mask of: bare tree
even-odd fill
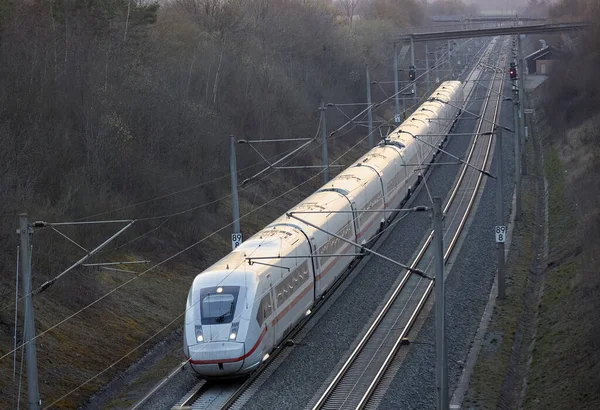
[[[337,5],[343,14],[344,17],[347,21],[350,26],[352,26],[355,14],[358,6],[361,0],[338,0]]]

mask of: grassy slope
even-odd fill
[[[599,307],[600,281],[594,259],[598,249],[597,231],[598,215],[593,209],[579,204],[594,204],[598,193],[589,188],[597,186],[597,171],[598,150],[590,145],[590,133],[598,132],[599,118],[592,120],[580,129],[571,131],[567,137],[568,144],[558,144],[543,115],[539,114],[533,125],[533,132],[542,139],[545,153],[544,175],[549,183],[549,261],[542,298],[539,306],[537,332],[528,380],[524,407],[530,409],[585,409],[600,408],[600,335],[597,324],[597,312]],[[523,187],[523,220],[517,225],[509,263],[509,277],[506,302],[497,305],[464,404],[468,408],[504,408],[509,401],[502,387],[507,377],[513,377],[523,370],[523,360],[518,368],[510,368],[509,363],[518,321],[523,308],[527,279],[535,249],[531,248],[534,232],[534,219],[535,193],[531,188],[532,179],[525,177]],[[530,146],[527,154],[533,154]]]
[[[524,307],[523,293],[526,286],[533,253],[532,237],[534,230],[534,215],[536,199],[535,192],[535,181],[525,176],[522,182],[522,217],[515,227],[506,272],[506,298],[504,302],[497,302],[494,308],[493,314],[470,384],[464,403],[465,408],[480,408],[487,409],[496,408],[500,400],[502,385],[509,368],[509,360],[513,347],[519,319]],[[530,164],[533,151],[530,141],[527,148]]]
[[[549,213],[550,223],[549,234],[550,260],[544,294],[540,308],[540,323],[538,329],[538,338],[533,355],[533,362],[525,408],[562,408],[595,409],[600,408],[600,335],[597,323],[600,291],[597,267],[588,263],[589,259],[597,250],[597,237],[589,236],[590,231],[584,225],[585,221],[597,225],[599,219],[591,220],[587,210],[577,206],[581,198],[597,194],[594,190],[594,167],[598,157],[597,148],[588,146],[588,142],[581,138],[581,129],[599,133],[597,117],[583,125],[580,129],[570,131],[567,137],[568,144],[551,148],[546,156],[545,173],[549,183]]]
[[[76,408],[145,353],[150,348],[182,324],[182,318],[165,327],[184,311],[185,298],[195,274],[230,251],[230,243],[222,236],[216,235],[176,259],[137,278],[134,274],[119,272],[80,270],[65,276],[50,289],[36,297],[34,301],[37,335],[129,280],[133,280],[95,305],[37,339],[38,368],[40,392],[44,405],[48,405],[89,379],[93,379],[53,407],[67,409]],[[315,187],[308,184],[301,189],[286,195],[268,208],[264,208],[243,221],[246,238],[304,197]],[[0,408],[15,408],[20,364],[20,353],[17,357],[17,380],[13,382],[13,355],[0,363]],[[281,194],[294,185],[280,180],[280,184],[269,186],[249,200],[241,197],[241,214],[248,212],[264,202]],[[148,259],[153,262],[146,266],[115,266],[120,269],[133,270],[140,273],[176,251],[158,251],[154,254],[146,255],[123,254],[114,256],[115,260],[135,260]],[[0,335],[1,346],[13,346],[12,329]],[[13,309],[0,310],[5,323],[12,323]],[[24,372],[20,404],[27,403],[26,377]],[[69,303],[59,305],[53,301],[57,294],[65,296]],[[221,212],[230,212],[230,204],[224,201]],[[139,345],[164,328],[164,330],[144,345]],[[173,359],[173,365],[184,357],[182,353]],[[18,323],[23,323],[20,310]]]

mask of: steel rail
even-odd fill
[[[316,409],[322,407],[351,365],[362,350],[393,304],[404,287],[407,281],[412,275],[407,272],[398,286],[359,344],[348,359],[342,368],[335,377],[314,407]],[[395,355],[404,335],[407,333],[426,300],[433,285],[430,283],[424,294],[419,300],[416,307],[410,316],[402,334],[398,339],[392,350],[384,362],[384,367],[382,367],[369,387],[359,404],[359,409],[365,404],[377,385],[392,359]],[[432,237],[431,233],[415,259],[411,267],[417,266],[427,250],[431,242]],[[451,199],[447,204],[444,210],[446,213],[454,199],[459,188],[462,184],[467,167],[463,167],[463,170],[453,192]],[[471,150],[469,154],[469,161],[472,156],[477,142],[477,136],[473,142]],[[493,52],[493,46],[479,61],[489,57]],[[488,98],[485,103],[484,112],[485,113],[489,104],[489,91]],[[480,120],[479,129],[480,131],[483,125],[483,120]],[[479,71],[478,75],[482,76],[482,71]],[[471,94],[474,88],[468,93]]]
[[[207,380],[201,379],[192,390],[181,399],[180,402],[173,406],[171,410],[179,410],[190,409],[192,405],[203,393],[207,391],[210,387]]]
[[[311,309],[311,315],[307,316],[297,325],[296,325],[284,339],[285,341],[272,352],[270,353],[269,360],[262,364],[259,369],[252,373],[246,380],[228,399],[221,408],[226,409],[233,407],[240,398],[270,366],[284,349],[282,349],[286,342],[297,335],[314,314],[318,312],[323,305],[327,302],[328,298],[324,298]],[[181,405],[173,407],[175,409],[184,409],[189,408],[193,402],[199,400],[208,387],[203,383],[199,383],[180,401]],[[354,266],[353,266],[335,283],[328,293],[333,295],[336,289],[343,283],[346,276],[350,274]],[[476,64],[472,71],[479,71],[478,75],[481,76],[483,72]],[[473,93],[475,88],[473,85],[468,92],[469,98]],[[480,60],[490,55],[483,53]],[[427,250],[424,247],[419,257]],[[361,256],[370,256],[366,254]]]
[[[380,381],[391,364],[400,347],[403,339],[410,329],[413,323],[433,288],[433,283],[429,283],[423,297],[419,300],[418,307],[413,313],[406,328],[401,337],[399,337],[380,370],[367,390],[360,403],[358,404],[357,409],[362,409],[367,405],[368,401],[378,385]],[[478,193],[481,182],[484,174],[478,173],[478,178],[467,206],[457,229],[452,238],[444,255],[444,263],[446,263],[453,250],[465,224],[469,216]],[[487,166],[492,144],[492,139],[488,139],[482,166],[484,168]],[[492,118],[497,119],[501,101],[500,95],[496,101]],[[504,78],[501,77],[499,87],[501,91],[504,84]],[[481,121],[479,125],[480,131],[485,122]],[[429,238],[429,242],[431,242],[433,235],[433,231]],[[449,206],[446,206],[444,212],[448,212]],[[428,269],[432,261],[430,261],[426,270]],[[486,104],[486,113],[489,104]],[[499,81],[496,77],[494,81]]]
[[[271,354],[268,362],[263,365],[260,369],[251,374],[251,375],[247,380],[230,398],[221,409],[227,409],[232,407],[236,402],[259,377],[282,351],[280,348],[276,348]],[[327,297],[313,307],[311,315],[305,318],[287,335],[285,339],[288,340],[293,337],[301,331],[307,321],[324,305],[327,300]],[[336,289],[343,283],[343,279],[350,273],[348,272],[338,280],[328,294],[334,294]],[[483,71],[478,68],[478,63],[473,68],[473,72],[478,71],[478,76],[482,75]],[[474,85],[470,87],[467,99],[470,99],[475,89]],[[480,60],[489,57],[489,53],[484,53],[481,55]],[[418,257],[422,257],[422,255],[426,250],[424,247]],[[366,253],[365,256],[369,256]],[[352,269],[348,269],[349,272]]]

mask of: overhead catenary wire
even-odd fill
[[[103,253],[118,250],[138,240],[143,238],[159,229],[168,222],[171,218],[209,206],[231,197],[231,192],[226,194],[215,200],[184,210],[175,213],[137,219],[137,221],[148,221],[160,219],[166,219],[157,226],[133,239],[130,240],[125,243],[110,249],[104,250]],[[251,184],[244,187],[239,187],[240,192],[248,190],[274,173],[278,169],[274,169],[272,172],[258,179]],[[291,149],[280,155],[284,155],[294,150],[295,149]],[[291,157],[286,163],[286,164],[295,158]],[[269,158],[271,160],[279,155],[276,156]],[[250,168],[248,166],[242,170]],[[298,155],[302,152],[300,151]]]
[[[64,319],[42,331],[30,340],[35,340],[68,321],[72,319],[84,311],[95,305],[125,286],[149,272],[159,267],[182,254],[219,233],[234,224],[233,221],[223,226],[183,249],[173,255],[166,258],[114,288],[78,310]],[[315,176],[288,190],[282,194],[266,202],[253,210],[239,217],[241,219],[249,215],[266,206],[297,188],[307,183],[316,177]],[[1,356],[0,355],[0,360],[5,358],[15,351],[12,350],[11,351]],[[19,349],[27,345],[30,342],[24,342],[16,348]]]
[[[61,321],[39,333],[33,340],[44,335],[54,329],[88,309],[134,280],[140,277],[146,273],[171,260],[230,226],[234,224],[231,222],[206,236],[200,240],[149,268],[143,272],[113,289],[77,311]],[[76,391],[108,370],[147,343],[157,335],[185,314],[185,310],[168,324],[140,345],[93,377],[89,379],[68,393],[52,403],[51,406]],[[270,200],[239,218],[241,219],[282,197],[301,186],[318,177],[324,170],[320,170],[307,180],[291,188],[282,194]],[[338,161],[353,149],[368,138],[368,135],[362,139],[333,161]],[[13,352],[9,352],[0,357],[0,361],[12,353]],[[30,342],[27,342],[20,345],[17,349],[22,348]]]
[[[131,243],[144,237],[163,226],[165,223],[173,217],[180,215],[211,205],[231,196],[231,192],[216,200],[178,212],[170,214],[144,218],[135,220],[113,221],[105,221],[108,222],[129,222],[129,226],[134,222],[161,219],[166,219],[160,225],[126,243],[127,244]],[[32,294],[38,293],[44,290],[55,282],[59,278],[79,265],[75,264],[68,269],[49,281],[47,281],[38,288],[32,291]],[[66,223],[60,223],[56,224],[44,224],[48,226],[86,252],[84,259],[90,256],[90,252],[69,238],[61,232],[55,229],[53,225],[62,225]],[[272,171],[246,187],[243,187],[239,190],[245,190],[257,184],[262,180],[278,170],[274,167]],[[286,164],[290,162],[302,152],[302,150],[300,150],[285,162]],[[1,311],[12,306],[12,302],[0,308]],[[90,223],[101,223],[104,221],[82,222],[76,222],[77,223],[85,224]],[[126,245],[124,244],[125,245],[102,251],[105,252],[118,249]],[[100,249],[96,248],[92,253],[101,253]],[[298,149],[294,148],[285,153],[289,153]],[[14,303],[15,304],[26,296],[24,295]],[[320,128],[320,124],[318,125],[317,135]],[[270,157],[275,158],[281,154]]]
[[[16,274],[15,298],[15,309],[14,332],[14,349],[16,349],[17,342],[18,315],[18,302],[19,298],[18,297],[19,275],[19,264],[20,250],[20,246],[17,246]],[[13,361],[13,381],[16,376],[16,350],[15,351]]]
[[[62,396],[58,399],[51,403],[47,408],[59,402],[71,394],[103,374],[130,355],[134,352],[138,350],[145,345],[151,340],[155,338],[159,334],[169,327],[178,320],[185,314],[185,311],[174,319],[142,343],[130,351],[124,356],[119,359],[97,374]],[[402,220],[406,216],[404,216],[400,218],[400,220],[396,221],[385,229],[390,229],[394,225]],[[316,178],[323,171],[321,171],[311,178]],[[363,140],[353,146],[353,148],[365,140],[366,136]],[[344,155],[350,151],[349,149]],[[195,302],[195,304],[199,302]],[[381,233],[377,234],[380,235]]]
[[[213,235],[217,233],[221,230],[226,228],[226,227],[232,225],[230,224],[229,224],[219,230],[212,233],[207,237],[185,249],[170,257],[163,261],[159,264],[156,265],[146,271],[141,273],[140,275],[136,276],[136,278],[156,267],[177,256],[194,246],[195,246],[202,241]],[[279,198],[292,190],[296,189],[298,186],[296,186],[285,193],[260,206],[254,210],[248,213],[248,214],[257,210],[265,206],[275,200]],[[49,329],[48,329],[36,337],[36,338],[47,332],[52,329],[68,320],[70,318],[68,318],[56,325]],[[180,315],[165,327],[165,328],[176,321],[177,319],[181,317],[181,315]],[[321,171],[309,179],[309,181],[318,176],[322,171]],[[355,147],[364,141],[364,139],[363,139],[353,146],[351,149]],[[101,374],[101,373],[96,376],[85,383],[83,385],[87,384],[90,381]],[[66,395],[57,400],[58,401],[72,393],[73,392],[71,392]],[[331,136],[336,132],[339,130],[336,130],[329,135]],[[307,182],[309,182],[307,181],[306,181],[299,185],[300,186]],[[102,299],[98,299],[98,300],[94,302],[94,304],[98,302],[98,301]],[[127,356],[133,352],[132,350]],[[337,158],[336,161],[337,161],[341,158]],[[0,359],[5,357],[6,356],[2,356]],[[241,217],[243,217],[247,215],[246,213],[245,215]],[[130,282],[129,281],[124,284],[123,285]],[[118,290],[118,288],[114,290],[114,291]],[[20,346],[20,347],[24,346],[24,344]],[[121,359],[121,360],[125,358],[126,356]],[[344,154],[345,155],[349,150]],[[164,328],[160,330],[164,330]],[[160,333],[160,331],[156,333]],[[154,337],[156,334],[152,336]],[[70,316],[73,317],[74,315]],[[55,401],[53,404],[56,403]],[[192,189],[194,188],[189,188]]]
[[[231,226],[234,222],[232,221],[178,252],[156,264],[109,291],[59,322],[51,326],[38,334],[31,340],[35,340],[40,337],[78,315],[133,281],[140,277],[164,264],[189,250]],[[241,216],[240,220],[277,200],[298,188],[306,184],[319,176],[324,171],[321,170],[306,180],[288,190],[274,198],[266,202]],[[336,161],[349,153],[352,149],[365,140],[367,136],[360,141],[337,158]],[[2,360],[15,351],[14,349],[0,356],[0,360]],[[30,342],[24,342],[15,349],[19,349],[27,345]]]
[[[154,228],[150,231],[143,234],[126,243],[127,244],[131,243],[144,237],[163,226],[168,220],[175,216],[183,214],[209,205],[215,203],[224,198],[231,196],[231,193],[221,198],[210,203],[191,208],[172,214],[139,219],[131,221],[126,221],[130,223],[118,233],[120,233],[134,222],[159,219],[166,219],[159,226]],[[36,294],[46,289],[61,277],[79,265],[78,263],[77,263],[69,268],[32,291],[31,294]],[[54,224],[48,224],[48,226],[86,252],[86,256],[79,261],[87,258],[95,253],[101,253],[102,250],[97,248],[90,252],[53,227]],[[259,183],[263,179],[275,172],[277,170],[273,170],[272,172],[256,181],[247,187],[241,189],[247,189]],[[0,312],[14,305],[10,303],[1,308]],[[126,245],[125,245],[102,251],[105,252],[118,249]],[[21,300],[28,295],[24,295],[16,300],[15,305]],[[107,241],[103,244],[107,244]],[[117,235],[116,233],[113,238]],[[95,221],[91,223],[96,223]]]
[[[185,312],[176,317],[166,325],[152,335],[142,343],[129,351],[122,357],[118,360],[112,363],[106,368],[101,371],[70,391],[54,401],[43,409],[48,409],[81,388],[111,369],[119,363],[141,348],[171,326],[181,318],[185,313]]]
[[[169,193],[161,195],[129,205],[98,213],[79,218],[75,221],[81,221],[118,212],[136,207],[159,200],[167,198],[187,192],[219,181],[226,178],[230,177],[230,172],[200,183]],[[256,163],[238,170],[240,172],[259,166],[264,162],[262,161]],[[269,159],[277,157],[279,155],[276,155]]]
[[[136,221],[144,221],[158,219],[169,219],[173,217],[205,207],[218,202],[232,195],[228,194],[218,199],[205,204],[200,205],[181,211],[174,213],[169,214],[150,217],[141,218]],[[365,115],[365,110],[358,114],[348,122],[343,125],[329,134],[329,137],[332,137],[336,133],[346,126],[350,123],[354,123],[352,129],[356,126],[356,122],[352,122],[361,115]],[[308,143],[300,147],[300,149],[296,148],[292,149],[292,153],[296,156],[305,149]],[[149,233],[146,233],[141,235],[133,240],[128,243],[130,243],[140,238],[144,237]],[[272,168],[271,163],[268,167],[259,172],[259,174],[256,174],[255,177],[260,174],[267,170],[268,168]],[[172,194],[167,194],[167,196],[173,195],[179,193],[186,191],[188,189],[184,189]],[[318,135],[321,125],[320,120],[319,122],[318,128],[314,138]],[[410,83],[408,86],[400,90],[399,89],[399,93],[411,87]],[[160,228],[164,224],[162,224],[157,227],[151,230],[150,233]],[[420,103],[420,101],[410,106],[409,110]],[[355,144],[351,149],[352,149],[360,144],[364,139]],[[55,279],[61,276],[67,272],[63,272],[56,278],[49,283],[53,283]],[[415,81],[422,77],[426,73],[422,73]],[[371,104],[371,106],[378,106],[383,103],[377,104]],[[430,71],[437,66],[433,65],[435,66],[427,70]],[[189,188],[192,189],[200,185],[197,185]],[[395,94],[388,98],[388,100],[395,96]],[[348,152],[347,150],[342,156],[346,155]],[[244,169],[252,168],[254,166],[251,166]],[[443,61],[438,63],[443,64]],[[373,131],[367,135],[369,136]],[[44,288],[45,284],[41,286]],[[286,159],[285,157],[280,160]],[[341,157],[336,160],[337,162]],[[153,200],[148,200],[148,202]],[[336,137],[330,138],[332,139]],[[297,150],[297,152],[293,151]],[[263,157],[265,160],[267,159]],[[231,174],[226,174],[229,175]],[[166,196],[161,196],[164,197]],[[107,211],[110,212],[112,211]]]

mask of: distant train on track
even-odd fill
[[[389,221],[393,214],[383,210],[398,208],[406,201],[444,141],[444,137],[456,120],[464,103],[463,86],[458,80],[441,83],[430,100],[423,104],[382,142],[314,193],[210,267],[196,276],[188,295],[185,316],[183,350],[195,373],[208,378],[232,377],[252,372],[285,337],[349,266],[361,249],[339,238],[341,237],[360,245],[368,244]]]

